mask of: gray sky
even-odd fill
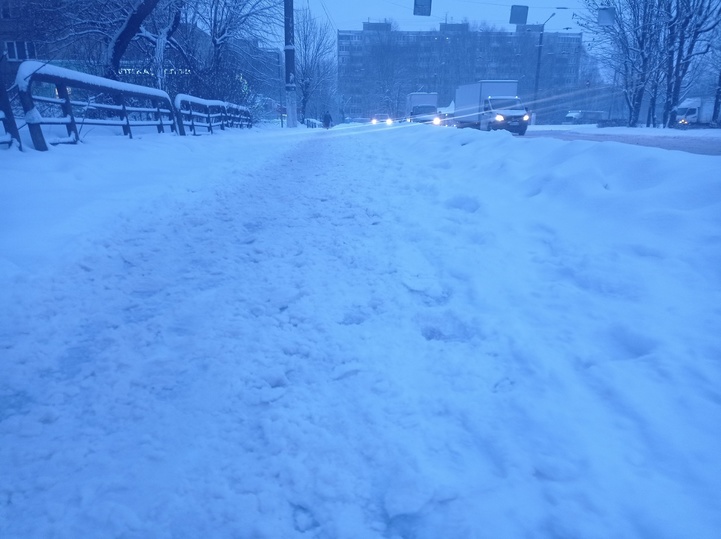
[[[584,11],[581,0],[516,0],[508,3],[471,0],[432,0],[432,11],[430,17],[413,16],[414,0],[293,0],[296,9],[308,6],[316,17],[329,20],[335,30],[360,30],[364,21],[378,22],[387,19],[397,22],[400,30],[437,30],[440,22],[463,22],[464,18],[471,22],[480,22],[485,21],[503,30],[512,30],[516,28],[509,24],[511,5],[525,5],[529,7],[527,23],[531,24],[542,23],[555,12],[555,16],[546,24],[546,31],[581,31],[572,18],[572,13]],[[569,7],[569,9],[559,9],[555,6]]]

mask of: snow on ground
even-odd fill
[[[322,130],[258,128],[203,137],[88,137],[83,145],[54,147],[48,153],[0,151],[0,355],[0,536],[4,539],[61,538],[479,538],[716,538],[721,527],[721,389],[721,203],[720,158],[607,142],[569,141],[413,125],[396,128],[353,126]]]
[[[600,128],[595,124],[555,124],[551,125],[541,124],[529,126],[529,131],[570,131],[589,134],[598,134],[640,136],[649,136],[683,138],[721,139],[721,129],[705,128],[670,129],[659,127],[652,127],[640,126],[632,128],[618,126],[612,127],[604,127]]]

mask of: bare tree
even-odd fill
[[[167,90],[165,62],[167,49],[172,46],[180,50],[180,45],[172,39],[174,34],[180,26],[182,13],[185,6],[185,0],[162,0],[153,13],[141,27],[138,33],[140,40],[149,43],[152,49],[147,52],[152,64],[152,69],[155,74],[157,88]]]
[[[591,32],[596,36],[592,46],[600,61],[621,78],[625,99],[628,109],[628,126],[637,126],[644,97],[662,65],[661,44],[659,37],[663,35],[663,26],[659,14],[663,0],[584,0],[589,14],[579,16],[580,25]],[[613,7],[617,15],[611,26],[601,26],[596,19],[599,8]]]
[[[188,4],[191,12],[190,20],[207,33],[210,39],[211,52],[210,57],[210,66],[216,68],[222,63],[223,55],[235,40],[252,40],[264,42],[270,37],[269,30],[277,29],[282,27],[282,0],[193,0]]]
[[[144,21],[153,11],[160,0],[134,0],[130,1],[116,0],[31,0],[38,22],[54,44],[59,56],[66,56],[73,53],[78,57],[86,55],[94,59],[95,71],[108,78],[117,79],[120,62],[129,45],[139,32]]]
[[[305,120],[309,101],[322,90],[326,90],[332,83],[336,74],[333,58],[335,50],[335,40],[329,22],[320,23],[313,17],[310,9],[305,8],[295,11],[295,61],[297,86],[300,98],[301,121]]]
[[[664,108],[664,124],[669,125],[675,124],[675,109],[679,103],[685,78],[695,58],[710,53],[712,45],[710,38],[714,36],[714,31],[721,23],[721,0],[662,0],[661,8],[666,25],[664,48],[665,52],[666,82],[666,98]]]
[[[663,125],[672,125],[674,111],[682,96],[683,88],[688,86],[690,70],[699,57],[708,53],[712,48],[714,31],[721,23],[721,0],[583,0],[589,12],[579,18],[582,27],[592,32],[596,37],[592,45],[600,60],[617,75],[621,77],[629,113],[628,123],[631,127],[637,125],[642,102],[646,95],[651,96],[647,124],[655,122],[655,105],[663,90],[664,98]],[[600,26],[596,19],[599,8],[614,7],[616,16],[612,26]]]
[[[85,64],[84,69],[114,79],[118,78],[121,60],[126,60],[157,77],[153,84],[166,89],[165,68],[169,51],[173,51],[172,58],[181,62],[193,76],[182,82],[206,97],[222,97],[247,87],[247,81],[237,69],[237,58],[249,50],[258,50],[238,43],[247,42],[259,43],[271,38],[276,29],[280,28],[282,0],[23,0],[32,5],[44,33],[52,43],[53,57]]]
[[[709,60],[709,70],[715,77],[715,84],[711,83],[712,93],[714,97],[714,106],[712,118],[712,122],[718,125],[721,121],[721,27],[717,27],[714,33],[716,37],[711,41],[714,43]]]

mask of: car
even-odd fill
[[[389,126],[393,124],[393,119],[387,114],[384,113],[374,114],[371,121],[372,125],[385,124]]]
[[[431,123],[434,125],[441,125],[441,117],[435,105],[418,105],[413,107],[408,118],[409,122]]]

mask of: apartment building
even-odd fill
[[[28,59],[35,59],[41,57],[44,48],[35,28],[33,17],[28,12],[27,3],[20,0],[0,0],[0,56],[0,81],[6,88],[11,86],[14,82],[18,67],[21,62]]]
[[[344,114],[348,117],[366,117],[379,111],[398,116],[402,113],[407,93],[418,91],[438,92],[440,106],[450,105],[458,85],[483,79],[511,79],[519,81],[519,96],[540,115],[549,118],[565,114],[582,84],[580,80],[580,68],[583,55],[582,34],[549,32],[543,33],[543,45],[539,47],[542,26],[536,25],[517,25],[515,32],[476,31],[467,23],[453,24],[441,23],[438,31],[395,31],[390,23],[367,23],[359,31],[339,30],[337,44],[339,93]],[[538,70],[539,50],[541,64]]]

